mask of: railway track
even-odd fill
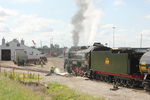
[[[0,66],[0,68],[9,69],[19,70],[28,71],[37,72],[47,74],[49,73],[49,71],[38,69],[29,68],[25,68],[21,67],[23,68],[11,66]]]

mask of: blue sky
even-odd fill
[[[12,40],[14,38],[21,40],[22,38],[25,39],[27,45],[31,46],[33,45],[32,40],[36,41],[37,46],[40,46],[40,42],[41,40],[43,45],[49,45],[51,39],[53,36],[53,42],[61,45],[62,46],[72,46],[72,27],[71,22],[72,18],[76,13],[78,9],[75,0],[0,0],[0,39],[4,37],[6,38],[6,41]],[[95,42],[108,43],[108,46],[112,46],[112,35],[113,31],[112,27],[116,25],[115,34],[115,47],[139,47],[140,43],[140,37],[142,32],[143,36],[143,47],[150,47],[149,40],[150,42],[150,0],[92,0],[94,5],[96,9],[100,10],[101,15],[96,33],[92,42],[88,42],[84,39],[80,38],[79,45],[91,45]],[[86,34],[81,34],[82,37],[87,37],[88,33]]]

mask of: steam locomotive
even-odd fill
[[[103,81],[108,82],[114,82],[118,84],[119,85],[129,87],[133,87],[137,86],[144,87],[144,89],[149,90],[150,86],[150,51],[148,52],[147,53],[147,49],[133,48],[121,48],[113,49],[105,46],[100,43],[96,43],[92,46],[88,47],[73,47],[68,50],[65,54],[64,67],[68,72],[74,74],[74,75],[85,76],[89,78]]]

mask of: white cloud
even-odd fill
[[[56,22],[56,21],[51,19],[41,18],[35,15],[24,15],[20,16],[17,20],[16,18],[16,23],[21,23],[21,25],[20,25],[17,27],[16,27],[15,31],[26,32],[51,32],[52,30],[52,25],[51,24]]]
[[[94,2],[99,3],[103,2],[105,0],[94,0]]]
[[[70,25],[60,20],[52,19],[48,18],[44,18],[34,15],[22,15],[24,16],[19,16],[21,17],[16,20],[16,23],[21,23],[21,24],[17,26],[17,27],[13,29],[13,33],[17,33],[19,37],[24,38],[28,41],[34,40],[37,41],[44,41],[42,42],[46,44],[44,45],[49,45],[49,41],[53,36],[55,44],[56,42],[62,45],[63,45],[63,42],[64,42],[68,45],[71,45],[71,42],[67,42],[69,37],[70,39],[71,37],[72,36],[68,35],[65,34],[69,34],[68,30],[70,31],[69,29],[71,28]],[[61,40],[65,40],[63,41]],[[59,38],[60,37],[62,38]]]
[[[12,1],[12,2],[25,3],[36,3],[42,1],[42,0],[8,0],[6,1],[11,2]],[[0,0],[0,1],[1,1],[2,0]]]
[[[139,41],[140,43],[139,39],[140,41],[139,36],[141,36],[136,34],[138,33],[133,33],[130,31],[126,29],[122,28],[118,25],[110,24],[104,24],[106,25],[101,25],[99,29],[100,29],[98,33],[95,35],[97,36],[95,40],[95,42],[101,42],[103,44],[107,43],[109,45],[107,46],[113,47],[113,31],[112,27],[115,26],[116,26],[116,28],[114,32],[115,32],[115,47],[139,47]]]
[[[147,16],[143,16],[145,17],[143,18],[150,19],[150,15],[145,15]]]
[[[18,13],[18,12],[14,10],[8,9],[1,7],[0,8],[0,21],[5,21],[9,19],[9,18],[17,15]]]
[[[0,31],[1,33],[6,32],[10,32],[12,30],[9,28],[10,27],[5,24],[0,24]]]
[[[32,40],[35,40],[37,44],[37,46],[40,46],[40,41],[43,41],[43,45],[48,45],[49,47],[49,42],[51,37],[55,38],[53,40],[55,44],[56,42],[61,45],[65,45],[69,46],[72,44],[70,32],[72,27],[71,26],[71,25],[61,20],[48,18],[39,17],[38,15],[30,15],[15,11],[15,10],[8,9],[0,7],[0,19],[1,23],[0,24],[0,32],[1,38],[4,37],[6,38],[6,41],[9,41],[13,39],[14,38],[16,38],[20,40],[23,39],[21,38],[25,39],[27,45],[31,46],[32,44]],[[1,11],[4,12],[6,13],[1,13]]]
[[[149,36],[150,38],[150,30],[148,29],[146,30],[144,30],[141,32],[143,36],[144,37],[150,40]]]
[[[115,6],[119,6],[127,4],[122,0],[115,0],[114,3]]]
[[[118,27],[116,25],[112,24],[104,24],[106,25],[101,25],[101,28],[105,28],[103,29],[107,28]]]
[[[150,0],[144,0],[149,3],[150,3]]]

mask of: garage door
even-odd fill
[[[9,49],[3,49],[1,52],[2,57],[1,55],[2,58],[0,58],[4,61],[10,61],[11,59],[11,50]]]

